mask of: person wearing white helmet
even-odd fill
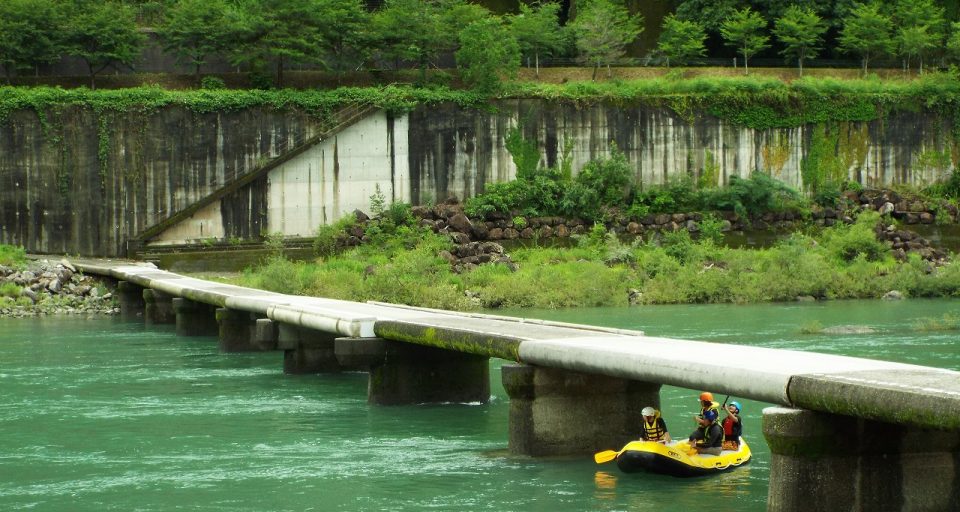
[[[672,440],[667,428],[665,421],[661,416],[660,411],[652,407],[648,406],[642,409],[641,413],[643,417],[643,429],[641,432],[641,438],[645,441],[651,441],[664,443]]]

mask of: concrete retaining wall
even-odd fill
[[[760,168],[799,190],[803,185],[801,165],[813,146],[823,150],[825,126],[809,125],[792,129],[750,130],[704,114],[684,118],[665,107],[612,105],[579,106],[542,100],[503,100],[493,112],[461,108],[451,104],[421,107],[406,115],[373,114],[161,234],[153,243],[178,243],[211,239],[254,238],[277,231],[287,236],[310,236],[318,227],[358,208],[366,211],[378,184],[386,199],[417,204],[443,200],[452,195],[464,199],[483,191],[488,183],[513,179],[516,170],[503,142],[510,127],[522,123],[527,138],[538,142],[545,165],[558,165],[567,150],[575,171],[592,159],[607,156],[614,141],[635,167],[635,180],[647,186],[715,166],[719,183]],[[126,241],[315,133],[318,125],[307,114],[254,108],[233,112],[199,114],[174,106],[152,114],[98,114],[90,110],[72,107],[45,113],[43,119],[30,109],[14,112],[0,128],[0,243],[24,245],[30,252],[115,256],[125,254]],[[949,119],[934,114],[902,111],[873,122],[833,124],[827,149],[848,169],[848,177],[872,188],[897,183],[926,184],[945,176],[953,169]]]

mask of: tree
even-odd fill
[[[664,19],[661,35],[658,42],[658,50],[666,56],[668,69],[672,58],[676,64],[683,64],[696,57],[702,57],[705,53],[704,42],[706,38],[704,27],[697,22],[682,20],[671,14]]]
[[[793,57],[797,59],[800,77],[803,73],[803,63],[805,59],[814,57],[818,54],[823,35],[827,28],[822,19],[811,9],[795,5],[788,8],[784,15],[775,22],[774,34],[784,46],[780,53],[786,57]]]
[[[710,32],[715,32],[718,25],[716,20],[722,20],[727,19],[734,14],[737,8],[747,5],[743,0],[682,0],[677,3],[675,15],[678,19],[695,22],[706,28],[710,28]]]
[[[547,56],[559,51],[564,47],[565,41],[559,22],[560,3],[550,1],[531,7],[523,3],[519,5],[520,10],[519,14],[509,17],[509,21],[511,30],[519,45],[523,56],[534,59],[536,75],[539,79],[539,59],[541,55]]]
[[[386,0],[383,8],[374,14],[372,23],[382,56],[398,61],[403,60],[415,62],[421,72],[421,81],[426,79],[426,69],[436,58],[442,49],[448,44],[449,34],[441,19],[441,7],[436,0]]]
[[[893,45],[891,34],[892,22],[890,17],[880,12],[879,5],[875,3],[862,3],[855,6],[843,20],[843,28],[839,38],[840,48],[846,52],[860,55],[862,64],[862,72],[866,75],[870,60],[875,57],[889,53]]]
[[[60,57],[63,45],[60,35],[63,29],[63,10],[59,8],[53,0],[8,0],[0,3],[0,64],[3,68],[5,75],[9,78],[13,71],[23,71],[36,68],[38,65],[55,61]]]
[[[911,59],[916,56],[919,60],[920,72],[923,72],[923,56],[934,48],[940,47],[943,41],[944,9],[933,4],[932,0],[899,0],[894,7],[894,15],[893,20],[896,28],[894,38],[899,54],[903,59],[905,70],[909,72]]]
[[[253,17],[254,25],[254,36],[251,57],[262,61],[271,58],[276,59],[277,67],[277,87],[283,87],[283,66],[291,62],[314,62],[320,57],[320,29],[323,15],[322,6],[317,0],[259,0],[259,17]]]
[[[320,0],[319,4],[323,15],[321,19],[320,34],[320,42],[323,52],[323,63],[327,68],[336,71],[338,78],[344,70],[354,69],[367,58],[371,49],[371,35],[367,28],[371,22],[371,17],[361,0]]]
[[[193,65],[195,77],[199,80],[201,68],[209,55],[225,50],[229,43],[226,12],[229,6],[224,0],[178,0],[176,4],[166,11],[166,15],[158,28],[158,33],[163,42],[164,49],[173,53],[181,60]]]
[[[643,18],[641,14],[630,15],[626,7],[613,3],[613,0],[592,0],[581,5],[581,9],[576,18],[570,25],[575,35],[576,45],[583,61],[594,65],[592,78],[596,79],[597,72],[600,66],[606,64],[608,72],[611,77],[610,64],[624,55],[626,46],[636,39],[643,30]]]
[[[516,39],[498,17],[489,17],[471,23],[460,32],[460,48],[456,53],[457,65],[465,82],[476,89],[485,92],[497,91],[500,85],[500,73],[510,77],[515,77],[520,64],[520,48]]]
[[[946,53],[955,60],[960,60],[960,22],[953,22],[951,25],[950,35],[946,43]]]
[[[79,57],[87,64],[91,88],[96,88],[95,77],[108,66],[122,64],[129,66],[140,54],[145,38],[137,28],[135,15],[132,9],[123,4],[112,2],[84,1],[78,3],[65,29],[64,42],[68,54]]]
[[[721,34],[727,45],[736,49],[742,54],[744,61],[745,74],[749,74],[748,61],[751,56],[768,47],[769,37],[760,32],[766,27],[767,23],[760,14],[747,7],[737,11],[721,24]]]

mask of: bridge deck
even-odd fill
[[[145,266],[99,260],[73,262],[83,272],[104,275],[207,304],[261,314],[274,320],[350,337],[379,337],[507,359],[524,363],[712,391],[806,409],[860,417],[893,423],[950,430],[960,429],[960,372],[942,369],[852,357],[647,336],[641,332],[562,323],[425,309],[379,303],[362,303],[330,299],[292,296],[191,278]]]

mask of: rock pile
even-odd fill
[[[932,247],[930,241],[911,231],[898,229],[893,225],[879,225],[877,229],[877,236],[879,240],[890,242],[894,258],[900,261],[906,261],[909,253],[916,253],[924,260],[936,265],[947,263],[949,255],[946,251]]]
[[[107,292],[105,287],[93,278],[80,274],[66,259],[56,263],[46,260],[29,263],[26,269],[17,269],[0,265],[0,317],[12,317],[35,316],[55,314],[77,314],[81,313],[114,314],[120,312],[111,293]]]

